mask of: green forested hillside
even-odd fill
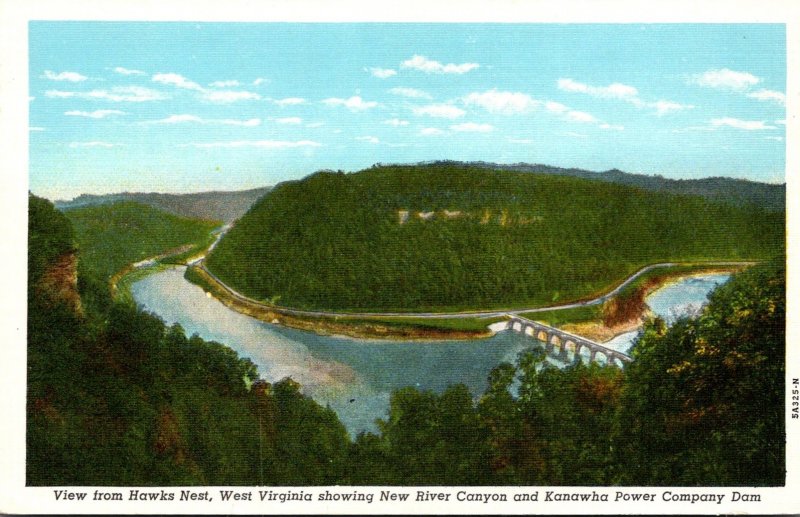
[[[701,197],[673,195],[573,177],[496,171],[455,163],[442,163],[423,166],[385,166],[351,174],[320,172],[300,181],[281,184],[258,202],[225,237],[207,259],[208,268],[228,284],[252,297],[300,308],[404,310],[509,307],[547,305],[586,297],[604,290],[649,262],[759,259],[779,254],[784,246],[784,214],[711,202]]]
[[[785,480],[784,362],[785,346],[785,268],[779,260],[740,273],[714,293],[704,313],[695,320],[682,320],[667,330],[659,319],[648,325],[634,352],[634,361],[624,369],[579,364],[563,369],[541,365],[542,355],[528,351],[522,352],[515,364],[503,363],[490,372],[487,391],[474,403],[464,386],[453,386],[440,395],[408,388],[394,392],[388,417],[381,425],[381,436],[358,436],[355,449],[360,468],[351,470],[353,483],[422,485],[449,484],[543,485],[782,486]]]
[[[93,255],[82,261],[80,289],[82,311],[41,289],[42,278],[47,277],[50,290],[56,283],[69,283],[74,272],[57,264],[59,257],[74,255],[76,234],[69,220],[46,200],[29,196],[29,293],[28,297],[26,479],[27,485],[184,485],[331,484],[342,477],[342,459],[348,447],[348,435],[334,413],[303,396],[294,381],[263,382],[249,359],[241,358],[224,345],[186,336],[181,326],[166,327],[161,320],[134,307],[109,300],[106,278],[90,277],[108,270],[106,264],[116,256]],[[98,222],[107,231],[84,234],[82,249],[104,250],[103,244],[127,243],[134,254],[173,244],[165,241],[141,241],[141,207],[121,206],[123,215]],[[156,215],[143,211],[150,223],[169,225],[171,215],[161,214],[163,221],[148,219]]]
[[[472,394],[463,386],[453,386],[439,394],[407,388],[395,392],[379,433],[350,438],[334,413],[302,395],[298,384],[288,378],[271,384],[259,378],[255,366],[221,344],[186,336],[181,326],[166,327],[162,321],[131,306],[110,301],[102,281],[81,282],[82,310],[42,295],[37,286],[46,277],[53,284],[53,264],[75,252],[70,221],[45,201],[30,197],[27,386],[26,485],[68,485],[434,485],[782,485],[785,480],[784,364],[785,350],[785,271],[783,257],[739,274],[713,294],[709,306],[697,320],[682,320],[667,330],[659,320],[648,325],[635,351],[635,360],[625,369],[578,364],[564,369],[540,366],[541,356],[526,350],[514,364],[502,363],[490,373],[485,394]]]
[[[207,221],[176,216],[139,203],[128,201],[66,210],[65,214],[74,227],[81,258],[81,269],[86,275],[106,280],[127,265],[188,244],[208,244],[210,232],[219,225],[219,221]]]

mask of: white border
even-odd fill
[[[3,144],[0,192],[0,231],[6,244],[0,247],[0,271],[4,272],[4,289],[0,290],[0,309],[4,315],[0,333],[0,412],[0,513],[278,513],[283,514],[334,513],[500,513],[594,513],[693,513],[800,513],[800,421],[789,419],[788,394],[792,377],[800,377],[800,314],[797,309],[800,284],[792,260],[800,251],[800,236],[796,230],[798,213],[798,152],[791,143],[798,142],[797,121],[800,105],[800,78],[797,71],[800,54],[800,3],[789,0],[675,0],[662,2],[630,0],[466,0],[340,1],[312,0],[227,0],[223,2],[180,0],[161,2],[149,0],[69,0],[30,0],[14,3],[10,0],[0,5],[0,133]],[[538,489],[539,503],[457,503],[458,488],[429,487],[428,491],[452,493],[448,504],[378,502],[382,490],[411,494],[426,488],[329,487],[330,491],[373,493],[373,504],[283,503],[221,503],[217,496],[213,503],[83,503],[54,501],[52,488],[24,487],[25,435],[25,324],[27,211],[28,131],[28,100],[27,25],[29,20],[51,20],[361,22],[387,21],[454,22],[661,23],[699,22],[728,23],[785,23],[787,28],[787,91],[786,161],[788,242],[787,331],[787,486],[783,488],[665,488],[593,488],[613,500],[616,492],[657,494],[655,503],[544,503],[545,491],[592,493],[593,487],[552,487],[466,489],[481,493],[528,493]],[[660,499],[665,491],[680,493],[728,493],[725,503],[665,503]],[[734,491],[761,494],[762,503],[730,504],[730,494]],[[318,495],[327,488],[293,488]],[[167,490],[180,496],[180,488],[170,486]]]

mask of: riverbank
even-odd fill
[[[364,339],[423,340],[460,340],[488,338],[495,333],[488,328],[490,324],[501,321],[504,317],[480,318],[440,318],[423,320],[416,317],[389,316],[378,318],[369,318],[361,316],[349,316],[345,314],[331,317],[319,317],[293,314],[239,297],[234,296],[203,268],[196,266],[189,266],[186,271],[185,278],[204,289],[208,296],[212,296],[228,307],[238,312],[268,323],[275,324],[328,336],[343,336]]]
[[[598,317],[584,321],[568,322],[559,327],[566,331],[577,334],[600,343],[607,342],[623,334],[640,329],[646,320],[651,317],[652,313],[646,302],[646,298],[655,291],[690,278],[702,275],[717,274],[731,274],[741,271],[747,266],[683,266],[670,271],[658,271],[643,277],[623,291],[598,307]]]
[[[230,308],[261,321],[324,335],[337,335],[368,339],[421,340],[450,340],[487,338],[495,333],[488,326],[505,319],[505,311],[487,312],[472,316],[466,313],[447,315],[408,315],[322,314],[270,306],[245,297],[231,290],[200,265],[187,267],[185,277]],[[660,287],[687,277],[713,273],[731,273],[747,267],[749,263],[718,263],[714,264],[670,264],[662,269],[656,268],[638,272],[609,293],[596,299],[549,310],[511,311],[599,342],[606,342],[621,334],[633,331],[641,327],[648,315],[645,297]]]
[[[108,284],[112,299],[127,303],[134,303],[131,292],[131,284],[149,275],[162,271],[166,268],[171,266],[188,264],[203,257],[206,250],[213,246],[217,238],[213,232],[202,241],[182,245],[147,258],[127,265],[109,278]]]

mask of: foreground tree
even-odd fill
[[[698,319],[679,321],[668,329],[658,320],[647,327],[634,352],[635,360],[627,369],[616,440],[622,483],[709,485],[782,485],[785,478],[785,425],[783,413],[785,346],[785,268],[783,262],[775,261],[739,274],[712,294],[709,305]]]

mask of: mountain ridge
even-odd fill
[[[767,258],[783,248],[785,215],[750,204],[739,206],[694,196],[651,192],[640,188],[561,175],[510,172],[452,163],[430,165],[374,167],[355,173],[320,171],[301,180],[282,182],[252,207],[230,230],[206,259],[206,267],[229,286],[252,298],[301,309],[352,310],[428,310],[443,312],[476,308],[542,306],[585,298],[648,264],[663,262],[694,262]]]
[[[229,223],[239,218],[259,199],[273,187],[261,187],[239,191],[211,191],[182,194],[175,194],[148,192],[125,192],[101,195],[83,194],[71,200],[66,201],[62,200],[55,201],[54,205],[60,210],[64,210],[112,203],[120,201],[135,201],[180,216],[198,219],[213,220],[218,220]]]
[[[495,170],[568,176],[632,186],[653,191],[687,195],[697,195],[711,200],[731,203],[736,205],[753,204],[772,211],[785,211],[785,197],[786,187],[785,183],[775,184],[725,176],[714,176],[692,179],[671,179],[658,174],[653,175],[625,172],[616,168],[598,172],[579,168],[566,168],[542,164],[519,162],[511,164],[500,164],[482,161],[435,160],[428,162],[417,162],[418,166],[441,164],[453,164]]]

